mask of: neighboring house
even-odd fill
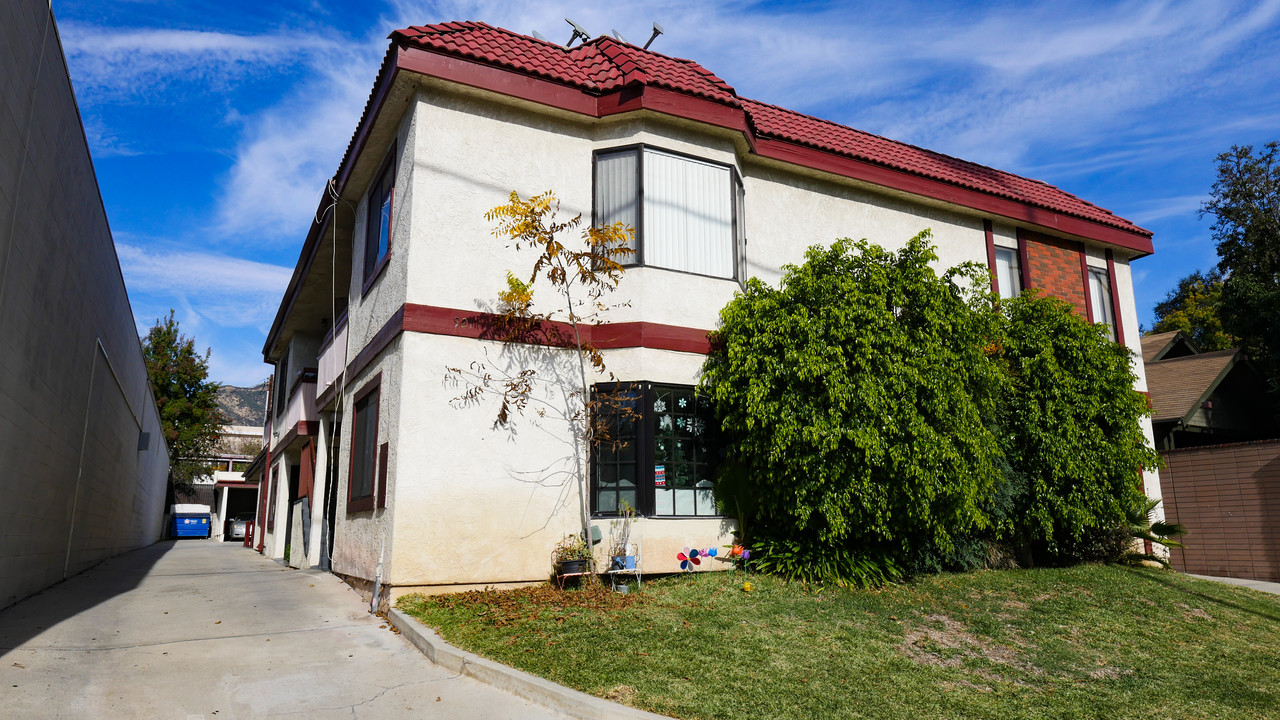
[[[0,221],[0,407],[0,494],[0,609],[121,552],[152,544],[161,536],[169,460],[132,313],[54,18],[48,0],[8,0],[0,4],[0,77],[5,85],[0,99]]]
[[[1164,461],[1162,476],[1166,517],[1188,529],[1184,548],[1171,550],[1170,561],[1176,569],[1192,573],[1264,580],[1280,580],[1280,438],[1273,395],[1265,379],[1239,348],[1205,353],[1186,335],[1177,331],[1143,336],[1142,347],[1153,414],[1155,441]]]
[[[252,513],[257,506],[258,484],[246,479],[245,475],[263,442],[263,428],[254,426],[229,425],[223,427],[219,442],[220,454],[210,461],[211,475],[201,481],[210,483],[214,492],[211,504],[213,512],[213,525],[211,537],[216,540],[222,540],[228,521],[241,514]]]
[[[598,223],[623,222],[636,227],[636,257],[616,298],[628,302],[603,325],[583,328],[619,381],[637,383],[639,422],[622,430],[630,443],[620,451],[591,453],[590,512],[606,535],[623,500],[640,510],[632,536],[642,544],[644,572],[676,572],[680,548],[725,545],[736,523],[716,513],[711,491],[716,451],[701,433],[705,410],[692,393],[719,311],[751,275],[776,284],[784,264],[800,262],[807,246],[853,235],[895,248],[923,229],[932,229],[942,268],[973,260],[993,268],[993,288],[1004,296],[1035,287],[1066,298],[1137,353],[1139,333],[1128,263],[1152,252],[1151,232],[1052,186],[740,97],[729,84],[701,66],[604,37],[570,49],[480,23],[462,22],[396,30],[353,139],[319,209],[263,350],[276,371],[262,475],[259,548],[267,554],[331,568],[364,588],[381,565],[390,597],[412,589],[440,591],[538,581],[549,576],[551,546],[582,526],[572,471],[578,461],[570,427],[550,403],[545,414],[530,412],[509,430],[493,429],[494,407],[453,402],[464,390],[447,382],[445,369],[482,361],[500,370],[520,369],[523,355],[547,378],[566,367],[567,351],[528,344],[517,351],[489,339],[489,310],[509,271],[526,267],[491,231],[483,215],[516,191],[525,196],[552,189],[562,201],[561,219],[580,213]],[[1147,493],[1160,496],[1158,475],[1145,475]]]
[[[1181,331],[1142,336],[1142,353],[1153,414],[1152,421],[1157,450],[1164,450],[1256,440],[1275,436],[1275,412],[1266,380],[1240,349],[1233,349],[1204,353]]]

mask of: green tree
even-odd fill
[[[736,492],[750,497],[755,511],[753,544],[769,543],[778,552],[797,553],[807,567],[857,563],[881,553],[901,562],[920,546],[932,546],[944,553],[990,524],[982,509],[1002,481],[998,445],[983,418],[994,413],[1001,375],[986,353],[998,319],[985,289],[991,283],[987,269],[970,263],[939,275],[929,266],[938,260],[924,231],[895,254],[866,241],[838,240],[830,248],[810,247],[804,265],[787,267],[777,290],[754,278],[721,312],[721,325],[703,369],[702,390],[709,394],[723,422],[734,466],[728,477]]]
[[[1242,345],[1275,384],[1280,383],[1280,143],[1271,142],[1255,153],[1253,146],[1233,146],[1231,150],[1218,156],[1218,174],[1209,199],[1200,211],[1215,218],[1213,229],[1220,261],[1219,268],[1225,275],[1220,306],[1225,329],[1242,340]]]
[[[168,318],[159,318],[141,342],[149,380],[158,408],[171,463],[170,479],[174,487],[179,489],[188,488],[196,478],[208,473],[207,459],[214,453],[218,444],[220,428],[227,422],[218,408],[217,394],[220,384],[208,380],[208,366],[209,350],[202,356],[196,351],[193,339],[182,335],[172,309]]]
[[[1150,333],[1181,331],[1189,337],[1204,351],[1214,351],[1238,347],[1239,339],[1226,331],[1221,320],[1223,283],[1221,274],[1216,269],[1206,273],[1197,270],[1180,280],[1175,288],[1169,291],[1165,299],[1154,307],[1156,323]]]
[[[1073,305],[1058,299],[1029,292],[1002,304],[1007,323],[1003,345],[998,354],[1007,378],[998,420],[1000,444],[1010,468],[1012,484],[1018,487],[1009,521],[999,536],[1016,549],[1023,564],[1111,558],[1122,548],[1125,532],[1112,547],[1098,547],[1098,542],[1126,525],[1126,512],[1141,496],[1140,471],[1159,466],[1159,456],[1147,443],[1139,421],[1149,413],[1145,398],[1134,389],[1135,378],[1128,349],[1107,339],[1102,327],[1078,316]]]

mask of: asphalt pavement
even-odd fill
[[[0,612],[0,717],[13,718],[175,718],[179,720],[282,717],[339,718],[539,719],[564,717],[498,689],[438,667],[368,611],[358,594],[332,574],[288,569],[237,544],[200,540],[165,541],[115,558]]]

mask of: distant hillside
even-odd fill
[[[228,419],[228,424],[261,427],[265,422],[264,407],[267,391],[267,384],[265,381],[259,385],[251,387],[238,387],[226,385],[222,386],[218,393],[219,407]]]

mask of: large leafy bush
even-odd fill
[[[755,278],[723,310],[701,383],[724,423],[731,459],[720,481],[721,498],[762,553],[760,567],[801,579],[871,584],[908,572],[1001,565],[1013,554],[1025,564],[1119,557],[1126,539],[1125,512],[1139,495],[1139,470],[1158,465],[1158,455],[1146,445],[1139,421],[1147,411],[1144,399],[1134,389],[1129,353],[1064,302],[1030,292],[997,307],[988,291],[988,269],[970,263],[937,275],[931,265],[937,261],[926,231],[895,253],[864,241],[839,240],[829,248],[811,247],[802,266],[787,266],[776,290]]]
[[[983,422],[993,411],[1001,378],[997,366],[984,355],[996,316],[981,286],[989,281],[984,267],[965,266],[939,276],[929,265],[937,260],[925,232],[894,254],[865,241],[839,240],[829,248],[811,247],[802,266],[788,266],[778,290],[755,279],[722,311],[720,328],[704,370],[703,385],[720,414],[738,465],[733,478],[734,493],[749,495],[758,517],[747,519],[760,537],[794,546],[806,558],[827,547],[836,558],[851,550],[903,558],[920,542],[949,553],[957,542],[989,525],[981,507],[1002,481],[997,440]]]
[[[1115,537],[1126,543],[1128,534],[1113,531],[1126,525],[1126,510],[1141,500],[1140,468],[1155,468],[1160,457],[1147,443],[1139,422],[1148,412],[1146,399],[1132,388],[1135,380],[1129,350],[1107,338],[1102,327],[1085,321],[1067,301],[1031,293],[1003,304],[1006,327],[999,355],[1007,377],[999,418],[1001,447],[1014,475],[1024,481],[1003,539],[1017,547],[1022,562],[1110,559],[1119,549],[1098,546],[1100,538]]]

